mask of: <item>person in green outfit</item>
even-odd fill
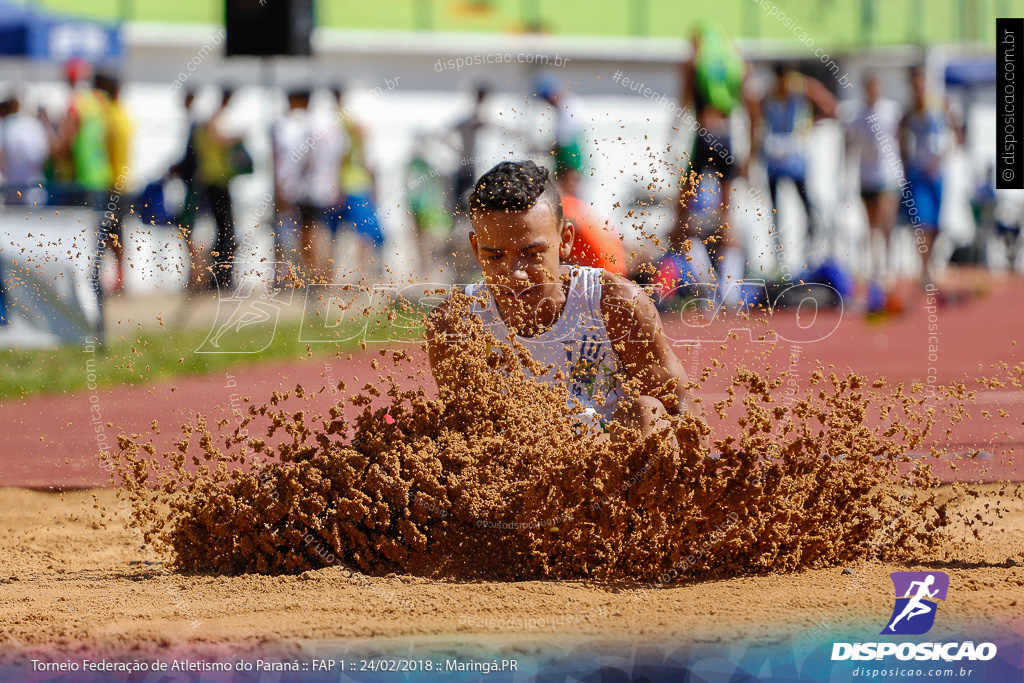
[[[66,63],[66,77],[71,90],[70,102],[64,119],[60,122],[51,144],[57,168],[63,170],[71,184],[70,196],[65,201],[91,208],[99,213],[99,219],[96,228],[96,248],[90,273],[90,280],[97,307],[101,313],[104,295],[100,280],[102,257],[108,241],[108,226],[103,214],[113,178],[108,150],[108,132],[103,96],[92,87],[92,67],[84,60],[77,58]],[[96,338],[97,343],[102,343],[104,336],[102,317],[100,312]]]
[[[724,296],[728,305],[738,304],[739,290],[730,283],[744,279],[746,266],[745,254],[737,229],[730,224],[731,193],[736,179],[747,176],[746,164],[740,162],[732,134],[732,117],[745,107],[756,131],[759,125],[759,104],[751,81],[752,71],[726,34],[712,22],[705,22],[695,29],[692,38],[692,58],[681,66],[681,90],[683,106],[692,109],[696,115],[689,124],[672,119],[669,139],[674,141],[676,131],[684,126],[695,132],[692,150],[680,166],[679,195],[676,205],[676,222],[669,235],[670,251],[674,254],[691,257],[701,265],[696,268],[702,277],[709,270],[714,272],[720,296]],[[701,179],[707,175],[717,181],[721,204],[720,223],[711,235],[702,234],[700,227],[690,224],[690,215]]]
[[[89,64],[81,59],[73,59],[66,66],[67,82],[71,88],[71,98],[66,115],[58,128],[56,143],[53,147],[57,156],[63,156],[67,160],[75,193],[85,205],[100,210],[113,179],[108,150],[108,130],[103,97],[92,85],[92,70]]]
[[[564,89],[559,79],[549,74],[544,74],[536,81],[536,94],[550,104],[554,111],[555,121],[552,151],[555,164],[554,174],[556,178],[571,170],[582,177],[586,165],[584,159],[585,142],[584,137],[585,115],[577,99]]]
[[[446,184],[444,176],[427,160],[427,137],[423,133],[416,137],[412,155],[406,167],[407,206],[413,220],[418,249],[420,275],[430,281],[435,275],[435,267],[444,260],[437,258],[440,246],[451,237],[452,229],[452,218],[446,208]]]

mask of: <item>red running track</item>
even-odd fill
[[[893,382],[925,382],[930,372],[942,383],[973,380],[993,373],[991,366],[999,363],[1020,364],[1024,359],[1024,281],[1006,280],[987,284],[988,291],[955,304],[940,305],[935,311],[934,336],[929,334],[929,312],[922,294],[908,300],[903,315],[873,322],[853,311],[824,311],[816,318],[781,309],[768,319],[769,327],[759,322],[716,320],[706,328],[689,327],[678,314],[666,316],[666,330],[675,339],[701,339],[700,345],[680,345],[678,354],[688,370],[702,370],[713,357],[732,369],[739,362],[753,369],[792,370],[802,389],[819,362],[839,370],[851,369],[870,378],[882,376]],[[345,380],[350,389],[376,380],[379,373],[368,366],[379,350],[371,347],[346,359],[309,358],[299,362],[239,367],[218,375],[182,378],[149,386],[126,386],[0,403],[0,430],[3,454],[0,486],[77,488],[108,484],[108,477],[95,458],[103,439],[114,444],[118,433],[148,432],[152,421],[158,420],[166,447],[178,433],[177,426],[198,411],[214,418],[230,417],[231,403],[249,395],[259,405],[275,390],[293,389],[299,383],[309,390]],[[940,445],[962,454],[978,448],[995,453],[991,458],[974,461],[956,471],[942,465],[936,470],[944,480],[1024,481],[1024,391],[1010,386],[982,392],[969,420],[954,426],[950,440]],[[721,397],[732,376],[721,369],[704,387],[708,399]],[[431,392],[435,389],[431,378],[409,378],[413,371],[405,371],[403,383],[411,388],[421,383]],[[333,398],[326,391],[311,402],[313,410],[326,410]],[[771,329],[782,338],[776,344],[753,340]],[[1009,418],[981,419],[980,410],[999,411],[1008,411]],[[412,346],[419,368],[426,368],[424,354]],[[1003,452],[1015,449],[1017,462],[1009,462]],[[729,330],[736,330],[738,339],[728,339]]]

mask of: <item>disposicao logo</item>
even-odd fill
[[[949,576],[942,572],[895,572],[890,575],[897,596],[894,608],[881,635],[919,635],[928,632],[934,624],[938,600],[946,600],[949,584]],[[995,657],[998,648],[992,643],[982,643],[975,645],[972,641],[939,643],[933,642],[916,643],[904,642],[834,643],[831,657],[832,661],[845,660],[880,660],[892,655],[900,660],[987,661]]]
[[[943,572],[895,572],[890,574],[897,596],[894,609],[886,626],[880,633],[884,635],[890,634],[905,635],[919,635],[928,632],[933,626],[938,605],[936,600],[946,600],[950,578]]]

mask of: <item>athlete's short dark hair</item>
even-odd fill
[[[514,213],[529,211],[540,201],[546,201],[551,207],[557,223],[561,225],[563,218],[561,198],[557,189],[552,181],[548,170],[538,166],[535,162],[528,160],[520,162],[502,162],[493,167],[478,179],[469,198],[470,215],[482,211]]]

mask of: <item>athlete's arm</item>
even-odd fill
[[[835,118],[838,100],[827,87],[822,84],[819,80],[809,76],[804,76],[805,89],[805,93],[807,97],[821,115],[828,118]]]
[[[450,297],[433,309],[426,322],[426,344],[431,370],[440,392],[446,389],[455,390],[460,384],[455,367],[450,361],[458,355],[460,345],[456,342],[456,338],[450,337],[453,301]]]
[[[449,307],[450,301],[444,301],[432,310],[426,321],[426,332],[427,350],[432,371],[436,373],[438,366],[449,354],[447,335],[449,328]]]
[[[629,378],[641,394],[655,397],[662,401],[669,414],[681,415],[688,410],[695,412],[696,408],[686,387],[688,381],[686,373],[662,327],[659,314],[652,300],[637,284],[625,278],[604,271],[601,308],[609,338]]]

